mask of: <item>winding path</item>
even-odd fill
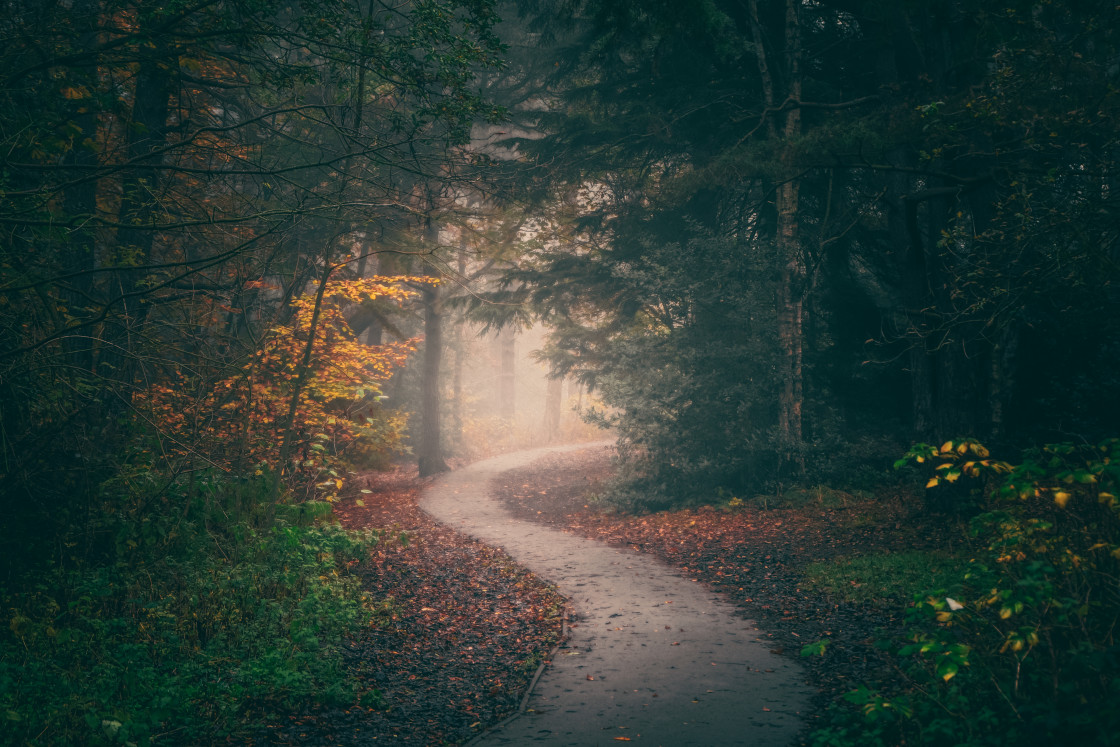
[[[424,493],[420,506],[438,520],[495,547],[501,547],[514,559],[555,584],[572,601],[578,623],[531,693],[526,712],[473,743],[488,746],[540,743],[586,747],[631,743],[669,747],[714,747],[718,745],[791,745],[801,727],[810,698],[796,664],[767,650],[752,622],[737,616],[734,607],[656,559],[512,517],[490,491],[490,482],[503,472],[522,467],[550,454],[590,447],[584,444],[525,451],[499,456],[438,477]]]

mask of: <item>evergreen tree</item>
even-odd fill
[[[1023,439],[1065,427],[1096,436],[1105,423],[1083,399],[1089,382],[1116,391],[1110,371],[1115,304],[1115,138],[1103,124],[1116,109],[1115,35],[1108,5],[825,2],[651,3],[591,1],[537,6],[538,30],[558,40],[550,107],[536,118],[547,138],[517,141],[531,157],[533,184],[551,196],[551,238],[530,243],[520,269],[510,275],[511,297],[531,298],[559,329],[549,353],[557,363],[601,384],[607,401],[619,407],[622,440],[650,482],[697,485],[693,475],[704,471],[735,490],[824,467],[839,448],[868,439],[945,438],[965,434]],[[1079,360],[1076,375],[1057,362]]]

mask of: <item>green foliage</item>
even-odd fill
[[[971,522],[981,548],[957,583],[919,593],[906,615],[909,630],[904,640],[883,642],[897,657],[906,685],[882,693],[863,687],[846,698],[860,710],[833,708],[830,726],[814,735],[814,745],[929,743],[940,742],[962,745],[1041,744],[1111,745],[1120,731],[1120,715],[1113,706],[1120,691],[1120,649],[1114,635],[1120,619],[1120,510],[1116,496],[1120,481],[1120,438],[1096,446],[1057,444],[1029,451],[1018,465],[992,460],[981,443],[955,439],[938,448],[919,444],[902,461],[933,461],[936,485],[968,476],[986,478],[986,510]]]
[[[847,602],[858,603],[895,604],[909,600],[913,589],[942,588],[948,587],[963,574],[969,563],[967,557],[943,551],[909,550],[879,555],[867,555],[814,562],[806,566],[805,573],[809,585]]]
[[[607,410],[597,422],[618,429],[622,467],[614,495],[616,503],[650,509],[707,499],[720,487],[738,492],[758,487],[774,474],[775,441],[770,429],[775,389],[768,377],[775,356],[772,341],[755,333],[759,321],[773,316],[769,282],[760,268],[760,259],[735,241],[714,237],[699,229],[682,243],[659,243],[642,215],[629,216],[622,232],[630,237],[613,252],[572,260],[561,252],[547,256],[542,270],[525,272],[524,279],[543,280],[544,273],[564,280],[550,286],[561,291],[576,284],[582,272],[595,276],[585,294],[608,308],[607,314],[582,316],[577,309],[564,309],[564,318],[554,318],[556,333],[548,356],[557,369],[590,375]],[[559,295],[548,302],[562,307],[574,300]],[[572,348],[581,350],[577,359],[566,354]]]
[[[550,2],[537,5],[544,29],[566,24],[571,35],[556,52],[555,107],[533,122],[546,136],[518,143],[555,188],[548,237],[526,247],[525,269],[511,274],[507,302],[532,302],[557,328],[549,361],[602,387],[605,400],[617,410],[627,472],[622,502],[657,507],[722,486],[745,496],[797,478],[871,490],[884,476],[887,451],[866,449],[885,431],[911,440],[968,431],[1002,443],[1028,444],[1075,432],[1094,440],[1110,430],[1118,392],[1116,286],[1117,206],[1115,133],[1117,32],[1114,3],[973,3],[968,14],[934,3],[734,3],[645,3],[574,0],[561,15]],[[779,220],[782,186],[797,194],[794,222]],[[774,312],[786,295],[801,304],[792,325]],[[790,403],[798,405],[799,435],[783,428]],[[799,45],[782,43],[793,23],[800,25]],[[950,506],[967,510],[971,485]]]
[[[803,646],[800,652],[801,657],[819,656],[823,656],[831,640],[826,638],[810,644]]]
[[[164,511],[137,519],[124,507],[98,521],[97,532],[109,541],[108,557],[92,564],[72,555],[0,591],[0,601],[7,623],[0,632],[0,709],[6,714],[1,744],[202,744],[249,730],[270,714],[312,703],[352,703],[357,695],[341,666],[339,644],[345,632],[370,619],[375,607],[346,569],[369,548],[372,536],[347,533],[321,523],[329,514],[328,503],[281,507],[270,523],[265,480],[247,482],[196,478],[194,497],[167,492],[161,501]]]

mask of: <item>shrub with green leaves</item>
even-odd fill
[[[0,589],[0,603],[9,623],[0,632],[0,745],[202,744],[250,730],[271,714],[304,706],[311,702],[352,703],[357,696],[342,667],[339,644],[344,633],[368,619],[375,607],[346,569],[370,547],[372,537],[313,522],[324,513],[305,506],[270,507],[263,479],[256,490],[253,482],[213,480],[193,497],[164,495],[169,511],[138,522],[125,511],[99,519],[98,531],[115,536],[113,556],[86,563],[76,556]]]
[[[882,643],[895,654],[907,685],[887,693],[864,686],[845,696],[856,709],[834,708],[830,726],[814,734],[814,745],[947,743],[956,745],[1115,744],[1120,730],[1120,712],[1114,707],[1120,694],[1120,647],[1116,639],[1120,610],[1120,438],[1096,446],[1052,445],[1029,451],[1018,465],[992,459],[983,445],[971,440],[950,441],[938,448],[920,443],[902,461],[933,464],[930,490],[967,476],[985,483],[986,509],[972,521],[972,531],[983,547],[958,583],[919,594],[907,612],[907,639]]]

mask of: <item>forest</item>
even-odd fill
[[[318,708],[378,710],[383,694],[352,677],[345,653],[355,630],[390,624],[412,601],[368,586],[356,571],[371,552],[405,552],[410,524],[339,525],[393,469],[424,479],[503,450],[608,436],[618,451],[599,500],[617,517],[673,512],[766,510],[796,495],[910,496],[920,526],[968,537],[969,567],[942,584],[905,590],[893,680],[846,683],[804,744],[987,744],[1115,743],[1120,673],[1120,128],[1120,10],[1103,0],[163,0],[7,0],[0,9],[0,604],[0,745],[269,743],[264,725]],[[833,656],[824,637],[801,652],[808,661]],[[378,661],[408,673],[408,652]],[[466,732],[415,743],[460,744]],[[542,589],[533,614],[554,605]]]

